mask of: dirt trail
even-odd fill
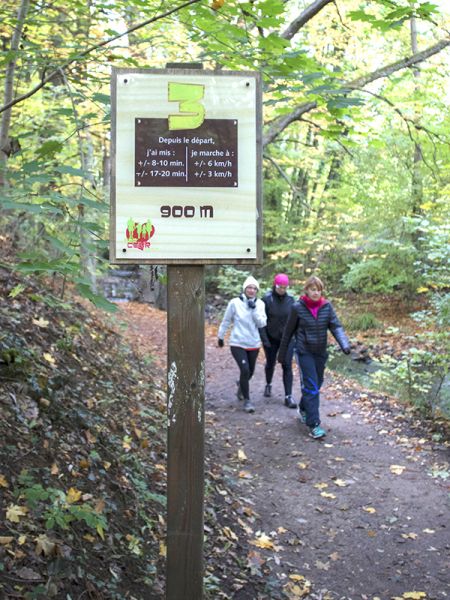
[[[296,412],[283,406],[280,367],[275,372],[272,398],[263,398],[264,364],[261,355],[251,385],[251,395],[257,411],[251,415],[245,414],[235,396],[237,369],[228,348],[216,348],[216,328],[207,327],[206,356],[206,407],[208,436],[217,461],[227,466],[237,496],[252,506],[257,516],[249,538],[267,535],[267,548],[260,553],[274,575],[286,583],[286,598],[305,597],[337,600],[409,598],[450,599],[450,559],[449,462],[448,445],[431,434],[414,428],[398,407],[327,371],[322,396],[321,417],[328,434],[323,441],[312,440],[296,418]],[[126,305],[122,313],[147,349],[162,358],[165,350],[165,314],[146,306]],[[312,583],[310,597],[303,594],[307,587],[303,576]],[[298,400],[298,376],[296,372],[294,386]]]

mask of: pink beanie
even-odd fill
[[[277,286],[289,286],[289,279],[287,275],[285,274],[279,273],[281,274],[277,274],[274,278],[274,285]]]

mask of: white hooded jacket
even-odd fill
[[[244,293],[237,298],[232,299],[229,303],[226,310],[218,332],[219,339],[224,339],[227,330],[232,324],[232,329],[229,342],[231,346],[237,346],[246,349],[254,349],[262,347],[261,340],[258,329],[266,326],[267,320],[265,309],[265,305],[262,300],[256,298],[256,305],[253,309],[248,306],[248,300]],[[258,282],[252,277],[248,277],[244,283],[243,289],[250,285],[254,285],[259,289]]]

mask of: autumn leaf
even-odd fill
[[[345,481],[340,479],[336,479],[335,481],[334,479],[334,484],[340,487],[346,487],[348,485]]]
[[[224,527],[222,530],[223,534],[230,539],[237,541],[238,539],[238,538],[234,532],[228,527]]]
[[[412,532],[405,534],[401,534],[402,538],[407,539],[416,539],[418,536],[419,535],[413,532]]]
[[[20,522],[20,518],[25,516],[28,512],[28,508],[23,506],[15,505],[10,505],[6,512],[6,519],[12,522],[18,523]]]
[[[49,321],[45,320],[45,319],[41,317],[38,319],[33,319],[32,322],[33,324],[38,326],[39,327],[44,328],[48,327],[49,323]]]
[[[308,468],[308,463],[302,462],[298,462],[297,465],[300,469],[304,469],[303,470]]]
[[[55,553],[56,547],[56,543],[50,539],[44,534],[38,536],[35,540],[36,544],[35,552],[38,556],[42,554],[45,556],[50,556]]]
[[[52,355],[49,353],[44,353],[43,356],[44,360],[45,360],[50,364],[53,366],[57,363],[56,362]]]
[[[14,539],[14,537],[12,536],[0,536],[0,545],[9,545]]]
[[[403,598],[409,600],[421,600],[422,598],[426,598],[426,593],[424,592],[413,591],[411,592],[405,592],[402,597]]]
[[[421,530],[425,533],[430,534],[436,533],[435,532],[435,530],[426,528],[426,529]]]
[[[68,491],[66,496],[66,500],[68,504],[73,504],[79,501],[83,493],[75,488],[71,487]]]
[[[166,544],[162,541],[160,541],[159,550],[159,555],[163,557],[166,557],[167,555],[167,549]]]
[[[8,488],[9,486],[9,485],[4,475],[0,474],[0,487]]]
[[[247,457],[244,451],[240,449],[238,451],[238,460],[242,462],[247,460]]]
[[[247,471],[243,470],[242,469],[239,473],[239,477],[241,478],[248,479],[252,479],[253,477],[251,473]]]
[[[398,475],[401,475],[405,469],[406,468],[405,466],[397,465],[391,465],[390,468],[391,473]]]
[[[321,496],[325,498],[334,499],[337,497],[334,494],[325,492],[321,492]]]
[[[372,507],[363,507],[363,510],[367,512],[372,514],[375,513],[376,513],[376,509]]]
[[[318,483],[313,485],[315,486],[314,487],[318,489],[324,489],[328,487],[328,484],[326,483]]]
[[[274,545],[272,540],[264,533],[262,533],[259,537],[255,539],[250,542],[251,544],[261,548],[272,549],[274,549]]]

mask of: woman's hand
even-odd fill
[[[220,348],[224,347],[224,340],[220,338],[218,338],[218,347]]]

